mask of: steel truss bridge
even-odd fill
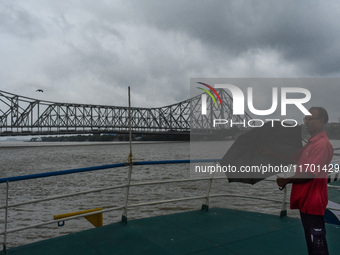
[[[0,90],[0,136],[44,135],[61,134],[115,133],[129,133],[129,108],[117,106],[96,105],[65,103],[59,103],[39,100],[10,93]],[[215,105],[210,97],[207,97],[207,115],[201,115],[201,94],[187,100],[167,106],[156,108],[131,107],[131,129],[133,134],[187,134],[191,131],[197,131],[208,132],[213,129],[213,119],[227,119],[237,122],[247,121],[251,118],[248,114],[237,116],[232,115],[232,98],[223,88],[218,90],[223,105]],[[227,125],[219,125],[219,128],[227,128]]]

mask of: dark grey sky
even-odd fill
[[[162,106],[172,104],[188,98],[190,94],[190,78],[201,77],[219,78],[228,77],[340,77],[340,1],[276,1],[270,0],[238,1],[155,1],[151,0],[141,1],[55,1],[31,0],[19,1],[5,0],[0,2],[0,72],[1,90],[35,98],[63,102],[115,105],[127,105],[127,87],[131,85],[133,106]],[[340,87],[324,88],[321,84],[319,90],[328,98],[324,98],[332,109],[332,120],[337,120],[340,116],[334,109],[338,102]],[[44,93],[35,93],[38,88],[44,89]]]

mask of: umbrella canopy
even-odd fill
[[[220,162],[221,166],[229,166],[230,170],[232,166],[233,171],[226,172],[229,182],[241,182],[253,184],[268,177],[279,173],[278,171],[283,169],[287,170],[288,163],[266,154],[261,153],[261,148],[266,148],[275,152],[289,157],[294,155],[302,146],[301,131],[301,126],[291,127],[283,127],[280,122],[277,121],[273,122],[267,122],[261,127],[256,127],[240,136],[236,140],[224,156]]]

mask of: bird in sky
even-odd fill
[[[43,92],[43,90],[41,89],[37,89],[36,92]]]

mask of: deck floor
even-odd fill
[[[68,254],[72,255],[113,254],[177,254],[196,254],[200,255],[207,254],[211,255],[218,254],[307,254],[303,231],[299,219],[286,217],[281,218],[273,215],[218,208],[213,208],[208,211],[195,211],[128,221],[127,225],[123,223],[117,223],[73,234],[6,250],[8,255],[28,255],[32,254],[57,255]],[[327,224],[327,238],[330,254],[337,254],[340,249],[340,226]]]

